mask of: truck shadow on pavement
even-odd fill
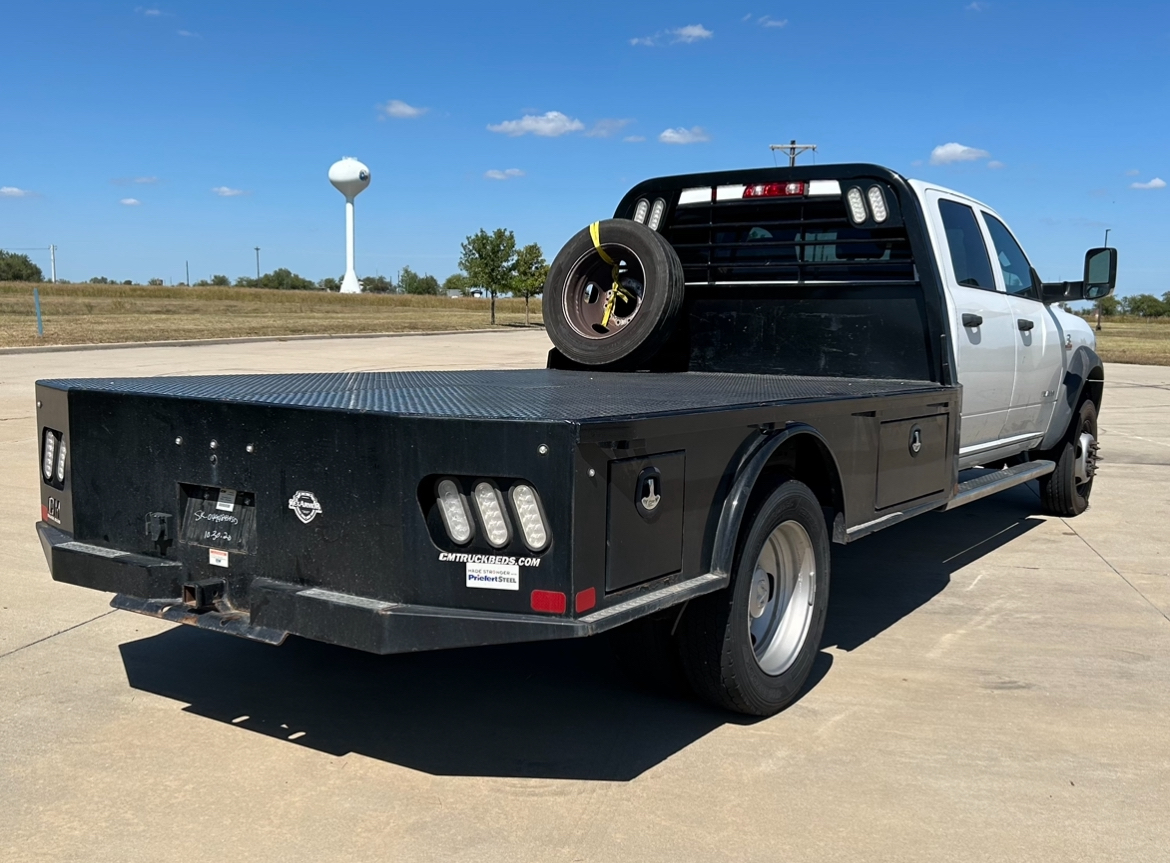
[[[119,647],[130,687],[188,704],[187,712],[339,756],[352,752],[435,775],[629,781],[724,724],[752,722],[679,695],[659,694],[633,684],[621,672],[607,636],[577,641],[514,645],[381,657],[290,637],[281,649],[180,626]],[[952,513],[927,515],[847,547],[834,547],[834,576],[828,623],[822,645],[851,652],[944,591],[954,571],[1041,524],[1034,492],[1021,488]],[[831,669],[832,655],[822,650],[805,691],[806,697]]]

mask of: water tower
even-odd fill
[[[367,166],[352,157],[346,157],[332,165],[329,171],[329,181],[346,197],[346,270],[340,289],[341,293],[359,293],[361,288],[356,276],[354,265],[355,249],[354,224],[354,198],[370,184],[370,172]]]

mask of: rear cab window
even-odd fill
[[[939,211],[943,224],[955,279],[959,285],[996,291],[993,274],[985,242],[973,209],[969,206],[950,200],[943,199],[938,202]]]

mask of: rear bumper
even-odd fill
[[[36,526],[54,579],[118,594],[110,604],[116,608],[272,644],[281,644],[288,634],[380,654],[581,637],[597,634],[632,620],[726,586],[727,576],[709,574],[637,595],[625,601],[578,618],[500,613],[389,602],[265,578],[253,579],[248,589],[248,610],[225,607],[199,611],[181,600],[188,573],[182,563],[116,551],[75,541],[70,535],[42,522]]]

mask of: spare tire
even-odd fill
[[[611,219],[596,223],[597,245],[589,226],[570,239],[553,261],[544,290],[544,321],[551,340],[566,358],[584,365],[598,366],[622,361],[624,365],[644,361],[659,350],[672,333],[684,296],[683,267],[674,249],[660,234],[633,220]]]

